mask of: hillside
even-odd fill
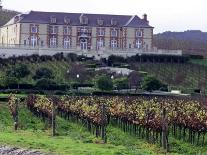
[[[143,63],[131,62],[130,69],[147,72],[149,75],[153,75],[174,89],[180,89],[186,93],[190,93],[194,91],[194,89],[201,89],[204,94],[207,94],[207,72],[206,67],[207,61],[204,59],[201,60],[197,59],[191,59],[189,63],[180,64],[178,63],[151,63],[153,62]],[[3,77],[9,69],[14,68],[14,66],[18,66],[22,64],[26,65],[31,72],[28,76],[19,80],[19,83],[35,84],[37,82],[33,78],[36,72],[40,68],[47,68],[53,71],[54,78],[54,82],[61,84],[69,84],[72,82],[77,82],[76,74],[80,74],[80,77],[85,77],[81,75],[85,73],[84,68],[78,67],[79,66],[74,66],[74,62],[72,62],[65,60],[53,60],[33,62],[26,60],[22,61],[18,61],[14,65],[9,63],[5,66],[2,66],[0,70],[0,80],[2,84],[5,81],[1,77]],[[96,73],[90,75],[90,79],[86,78],[86,83],[93,83],[96,77]],[[68,77],[67,74],[68,69],[72,69],[70,68],[75,68],[74,75],[75,73],[75,77],[72,76]],[[94,62],[82,62],[85,67],[90,66],[94,66]],[[90,70],[94,70],[91,67]],[[86,75],[89,75],[88,71]]]
[[[161,33],[154,35],[154,45],[160,49],[182,49],[184,52],[194,54],[200,54],[206,56],[207,52],[207,46],[206,41],[207,43],[207,32],[203,32],[198,30],[187,30],[189,31],[180,32],[176,32],[166,31],[168,32]]]
[[[19,12],[14,11],[10,10],[2,10],[4,11],[0,11],[0,26],[2,26],[8,22],[11,18],[19,13]]]

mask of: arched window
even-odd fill
[[[143,32],[141,30],[137,30],[136,33],[136,37],[142,37],[143,36]]]

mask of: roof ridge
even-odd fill
[[[124,26],[128,26],[126,25],[130,24],[130,22],[134,19],[136,15],[135,15],[131,16],[131,17]]]

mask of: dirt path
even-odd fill
[[[14,147],[4,146],[0,146],[0,155],[46,155],[46,154],[44,154],[38,151],[32,150],[28,150]],[[50,155],[48,153],[47,155]]]

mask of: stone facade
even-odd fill
[[[106,15],[90,14],[80,14],[60,13],[38,12],[31,11],[29,14],[23,14],[16,16],[12,19],[7,24],[0,28],[0,44],[8,46],[20,45],[34,47],[61,48],[69,49],[88,50],[96,50],[94,51],[112,49],[114,50],[119,49],[136,49],[151,50],[153,47],[152,43],[153,41],[153,27],[149,26],[146,15],[145,14],[143,20],[137,16]]]

